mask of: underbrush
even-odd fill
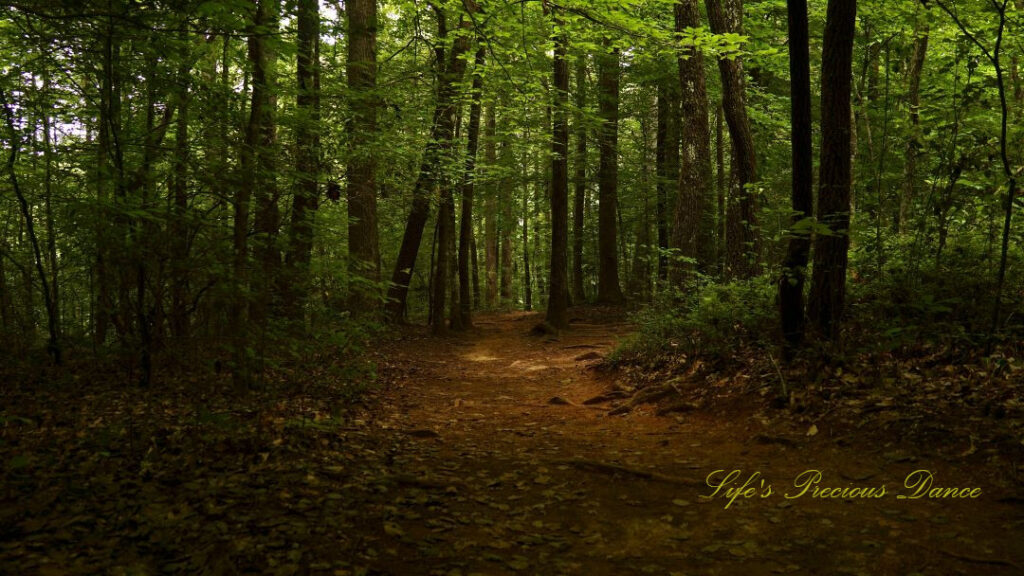
[[[140,388],[133,372],[118,361],[132,358],[130,352],[112,351],[108,356],[70,354],[66,365],[28,372],[25,365],[0,366],[0,518],[0,541],[41,543],[38,547],[19,545],[5,549],[6,561],[16,560],[30,574],[39,564],[64,562],[68,573],[93,573],[124,558],[145,558],[130,573],[156,573],[159,569],[193,574],[228,557],[241,573],[263,573],[273,567],[298,563],[302,554],[328,559],[343,553],[285,548],[259,549],[249,535],[255,531],[310,546],[310,532],[324,516],[341,517],[365,493],[325,494],[331,484],[316,484],[314,477],[331,478],[340,485],[363,483],[362,467],[378,467],[386,451],[365,435],[370,407],[361,396],[377,379],[375,358],[366,344],[378,329],[340,317],[327,328],[300,339],[261,342],[252,352],[260,371],[251,390],[237,390],[217,345],[198,349],[184,359],[167,350],[156,358],[151,385]],[[338,549],[340,536],[334,535],[331,545]]]
[[[736,356],[739,351],[765,349],[773,345],[777,321],[773,300],[775,288],[767,278],[760,277],[745,281],[736,281],[724,284],[704,282],[688,293],[665,293],[655,302],[637,312],[632,319],[638,330],[620,345],[608,359],[611,364],[645,364],[653,367],[664,361],[680,356],[720,359]]]
[[[881,275],[867,280],[853,267],[847,286],[847,308],[839,347],[816,339],[809,325],[804,355],[838,366],[865,356],[916,357],[940,352],[947,362],[993,352],[1019,358],[1024,337],[1024,274],[1011,267],[1002,292],[1001,328],[994,336],[990,332],[997,284],[990,264],[981,264],[978,256],[954,250],[940,266],[924,267],[901,261],[892,261]],[[753,357],[776,355],[780,342],[776,284],[764,276],[720,284],[704,281],[685,294],[668,294],[634,314],[637,333],[623,343],[608,360],[614,364],[658,365],[684,356],[730,364],[749,362]]]
[[[610,355],[608,363],[620,370],[616,386],[630,399],[621,401],[625,408],[656,401],[660,412],[701,409],[729,413],[737,405],[758,410],[788,407],[786,418],[816,431],[826,422],[835,435],[846,429],[887,442],[894,438],[927,440],[958,438],[948,449],[971,455],[983,443],[988,454],[1024,456],[1024,280],[1019,268],[1010,268],[1002,295],[1001,329],[990,337],[996,283],[989,264],[956,251],[938,268],[891,261],[881,276],[867,279],[851,266],[841,344],[822,343],[808,326],[807,340],[801,352],[789,364],[781,361],[776,286],[765,277],[722,284],[705,283],[681,297],[660,301],[636,313],[637,332]]]

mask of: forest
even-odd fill
[[[0,17],[0,574],[395,574],[1021,574],[1024,561],[1024,0],[6,0]]]

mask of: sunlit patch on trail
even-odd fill
[[[531,372],[548,369],[549,366],[521,360],[518,360],[511,363],[508,367],[527,372]]]
[[[498,360],[498,358],[484,353],[476,352],[463,355],[464,359],[476,362],[485,362]]]

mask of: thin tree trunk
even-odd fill
[[[386,318],[392,322],[400,322],[403,318],[410,281],[420,246],[423,230],[429,215],[431,197],[442,178],[440,172],[444,164],[443,160],[450,151],[454,141],[458,85],[465,71],[466,63],[462,55],[468,51],[470,42],[467,34],[461,34],[453,41],[451,53],[446,63],[442,49],[438,47],[438,88],[431,137],[426,146],[419,172],[413,191],[413,203],[408,218],[400,249],[398,253],[385,307]],[[436,8],[440,38],[447,36],[447,26],[444,12]],[[472,23],[464,20],[459,27],[468,28]]]
[[[716,195],[715,218],[715,229],[716,247],[715,256],[716,266],[724,271],[726,232],[726,201],[728,194],[726,172],[724,127],[722,106],[716,107],[715,116],[716,158]]]
[[[489,176],[486,189],[487,194],[484,201],[485,272],[486,282],[486,305],[488,309],[492,309],[496,306],[498,295],[498,217],[497,208],[499,184],[492,176],[497,165],[496,144],[496,103],[492,102],[487,109],[485,128],[485,160]]]
[[[678,78],[674,74],[660,81],[658,85],[657,112],[656,170],[657,174],[657,199],[656,209],[658,248],[658,280],[667,280],[668,270],[669,227],[668,214],[668,198],[677,198],[679,191],[679,85]]]
[[[504,174],[498,184],[499,188],[498,198],[500,209],[499,234],[500,238],[500,299],[503,307],[511,307],[513,300],[512,290],[513,276],[513,230],[514,226],[513,209],[513,192],[511,188],[511,179]],[[509,166],[510,147],[507,142],[502,142],[499,164],[504,167]]]
[[[189,124],[190,76],[188,66],[183,63],[178,72],[178,115],[176,120],[175,137],[174,174],[172,184],[172,200],[173,206],[171,260],[171,310],[170,327],[172,336],[179,347],[184,344],[188,336],[189,322],[187,304],[189,288],[189,270],[188,261],[189,245],[188,202]]]
[[[828,4],[823,44],[821,90],[821,140],[818,213],[818,221],[831,230],[829,234],[817,234],[814,244],[814,263],[808,309],[808,314],[823,337],[834,341],[838,339],[845,298],[849,237],[850,161],[850,106],[853,44],[856,16],[856,0],[829,0]]]
[[[478,150],[481,109],[482,76],[485,57],[485,46],[481,44],[475,55],[470,112],[467,139],[467,147],[463,180],[458,253],[459,295],[459,311],[462,329],[471,328],[472,320],[473,298],[470,272],[471,258],[470,253],[473,248],[473,208],[476,173],[476,158]]]
[[[619,281],[617,246],[617,223],[616,218],[618,171],[618,133],[620,65],[618,48],[613,48],[606,40],[605,51],[598,58],[598,93],[599,113],[602,121],[599,133],[600,160],[599,175],[598,261],[598,302],[606,304],[620,304],[625,301]]]
[[[551,245],[549,279],[549,294],[546,321],[554,330],[562,330],[568,327],[569,284],[568,279],[568,164],[569,145],[568,112],[569,71],[566,59],[568,38],[557,11],[554,18],[553,90],[554,98],[552,118],[552,153],[550,198],[551,218]]]
[[[320,149],[319,43],[320,24],[317,0],[300,0],[297,11],[296,98],[298,121],[295,131],[297,185],[293,200],[287,259],[288,272],[286,280],[290,285],[286,306],[289,320],[295,324],[301,324],[309,294],[309,269],[313,247],[315,218],[318,207],[319,157]],[[347,71],[350,87],[349,97],[353,107],[357,107],[359,88],[365,83],[364,68]],[[373,112],[362,107],[353,122],[362,124],[356,139],[374,130]],[[366,44],[366,29],[373,26],[365,26],[349,32],[349,51],[358,53]],[[350,20],[365,17],[365,3],[375,4],[375,0],[355,0],[347,5],[346,15]],[[361,123],[368,112],[371,118],[370,123]],[[353,233],[349,230],[349,245],[351,253]],[[369,176],[372,189],[372,165]],[[357,169],[360,178],[366,178],[366,173],[359,173]],[[375,304],[366,309],[377,310]],[[370,38],[371,52],[374,40]],[[352,201],[350,196],[349,205],[351,211]],[[349,174],[354,174],[350,165]],[[373,87],[372,77],[369,86]]]
[[[58,320],[50,286],[44,267],[44,260],[38,239],[35,230],[34,221],[30,206],[20,186],[16,171],[17,157],[20,151],[21,137],[17,130],[11,105],[8,101],[6,91],[0,88],[0,107],[2,107],[9,134],[10,149],[7,164],[7,169],[9,181],[14,192],[24,220],[34,259],[34,264],[42,289],[47,316],[48,336],[47,350],[54,364],[59,366],[62,362],[62,349],[59,337]]]
[[[471,259],[472,279],[473,287],[472,291],[473,295],[473,309],[476,310],[480,309],[482,300],[481,301],[480,281],[479,272],[477,236],[475,230],[471,237]]]
[[[266,182],[268,166],[264,164],[268,154],[258,152],[273,136],[271,107],[273,102],[268,75],[269,62],[265,45],[265,33],[276,22],[268,13],[267,0],[253,0],[256,7],[248,41],[248,57],[253,69],[250,110],[240,162],[242,179],[235,198],[233,235],[235,296],[229,316],[229,322],[235,334],[233,375],[235,386],[241,390],[252,385],[248,347],[251,323],[261,321],[267,302],[263,289],[268,285],[265,273],[258,280],[250,280],[249,245],[250,219],[250,205],[258,189]],[[276,202],[271,206],[272,193],[263,189],[257,199],[257,212],[263,212],[258,232],[272,232]],[[259,238],[264,273],[271,268],[269,238]],[[244,293],[251,281],[254,294],[253,307]]]
[[[522,239],[522,244],[524,271],[524,309],[528,311],[532,310],[532,283],[530,261],[529,234],[528,232],[530,223],[529,198],[529,189],[528,185],[524,185],[523,190],[522,208],[523,214]]]
[[[916,196],[917,175],[916,170],[918,153],[923,146],[921,141],[920,118],[920,84],[925,60],[929,37],[929,28],[927,20],[922,17],[922,22],[915,35],[908,74],[908,91],[907,98],[910,120],[910,136],[907,140],[904,169],[904,176],[898,214],[897,231],[905,234],[908,220],[908,211]]]
[[[792,176],[791,206],[793,211],[787,251],[779,284],[779,298],[781,326],[785,344],[784,357],[788,360],[802,343],[805,331],[804,286],[811,245],[810,227],[793,230],[799,223],[808,223],[813,209],[812,111],[811,104],[807,0],[787,0],[789,62],[791,91],[791,146]]]
[[[726,275],[731,277],[748,278],[757,274],[759,269],[755,195],[751,188],[757,181],[755,148],[746,109],[745,78],[742,57],[736,56],[732,58],[720,58],[718,62],[722,85],[724,115],[729,128],[732,154],[732,188],[727,209]],[[743,35],[742,19],[743,15],[742,0],[706,0],[709,23],[714,33]]]
[[[53,192],[52,188],[54,163],[52,133],[51,135],[52,124],[49,104],[42,116],[43,125],[45,170],[44,171],[44,201],[45,227],[47,239],[47,262],[50,274],[50,295],[53,307],[53,313],[56,320],[56,326],[58,342],[61,338],[61,303],[59,285],[59,266],[54,213],[52,203]],[[45,73],[43,91],[48,95],[51,87],[49,74]]]
[[[573,218],[573,259],[571,296],[574,303],[581,304],[586,303],[586,292],[584,287],[583,274],[584,221],[585,215],[587,180],[587,128],[582,111],[586,104],[586,72],[587,60],[585,56],[580,56],[577,62],[575,73],[575,111],[574,124],[576,144],[574,162],[574,195]]]
[[[276,183],[277,175],[276,82],[277,52],[275,47],[279,21],[280,0],[258,0],[257,17],[249,39],[253,68],[253,97],[247,146],[251,146],[255,162],[250,182],[253,187],[252,196],[255,203],[253,247],[253,255],[261,268],[259,276],[250,279],[253,296],[250,313],[256,326],[263,326],[263,320],[272,313],[272,308],[277,305],[281,256],[277,243],[281,220],[279,205],[279,190]]]

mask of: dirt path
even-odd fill
[[[393,574],[914,574],[1024,574],[1024,523],[1019,502],[1006,501],[990,473],[941,456],[941,446],[864,445],[854,438],[771,427],[754,412],[727,417],[697,412],[658,418],[645,408],[620,416],[608,416],[608,405],[583,405],[584,401],[606,391],[614,376],[601,375],[590,367],[630,330],[624,323],[580,321],[558,339],[528,335],[538,316],[517,313],[480,317],[471,335],[437,340],[410,334],[387,356],[405,374],[390,390],[377,424],[406,437],[390,461],[397,487],[371,503],[382,524],[365,528],[364,559],[371,571]],[[907,474],[919,469],[931,470],[937,486],[980,486],[982,495],[974,500],[897,499]],[[822,470],[821,487],[887,488],[882,498],[822,499],[807,495],[792,500],[794,478],[807,469]],[[712,499],[704,478],[715,469],[743,470],[737,485],[758,471],[767,482],[754,481],[754,498]],[[769,483],[773,493],[762,498]]]

